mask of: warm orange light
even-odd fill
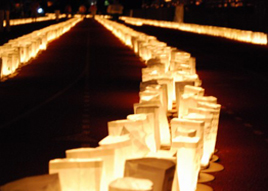
[[[142,123],[142,130],[140,130],[146,134],[142,137],[139,137],[144,140],[145,143],[150,150],[152,152],[156,152],[157,150],[156,142],[154,132],[154,117],[152,113],[147,113],[149,114],[142,113],[144,114],[132,114],[127,116],[127,120],[128,119],[132,121],[138,121]],[[146,150],[146,151],[148,155],[147,148]]]
[[[175,81],[175,90],[176,100],[175,98],[176,102],[176,105],[178,116],[182,115],[180,113],[180,107],[182,107],[180,102],[181,100],[181,98],[184,92],[184,87],[187,85],[194,85],[194,81]]]
[[[27,62],[31,59],[35,58],[41,50],[45,50],[48,43],[57,38],[66,32],[77,23],[82,20],[78,18],[74,18],[64,22],[53,25],[33,32],[22,36],[15,39],[10,40],[6,43],[0,47],[0,58],[1,62],[0,69],[1,72],[0,77],[4,77],[14,73],[19,66],[23,63]],[[24,20],[23,18],[18,20],[11,20],[11,25],[33,22],[28,19]],[[52,17],[48,16],[40,19],[41,20],[48,20]]]
[[[199,143],[200,145],[200,139],[197,137],[183,137],[179,136],[172,140],[172,147],[173,149],[177,149],[177,165],[176,170],[177,180],[173,180],[178,182],[178,186],[180,191],[195,191],[197,186],[198,174],[198,172],[200,168],[200,158],[198,149],[200,148]]]
[[[159,106],[158,116],[156,116],[158,119],[159,126],[160,136],[161,145],[170,145],[170,134],[168,122],[167,118],[166,111],[167,106],[164,105],[163,94],[164,93],[159,90],[161,89],[157,90],[155,88],[155,91],[151,90],[140,92],[140,103],[143,104],[155,104]]]
[[[158,103],[138,103],[134,104],[134,113],[137,114],[149,114],[151,117],[153,121],[153,127],[151,130],[152,134],[153,132],[153,136],[155,143],[155,149],[156,151],[160,149],[161,144],[160,131],[160,118],[159,120],[160,104]]]
[[[100,191],[107,191],[109,183],[114,180],[115,176],[114,177],[116,169],[114,169],[115,159],[114,161],[115,155],[115,150],[113,149],[107,149],[100,147],[96,147],[98,148],[81,148],[66,150],[66,157],[70,159],[73,158],[92,159],[100,158],[103,162]]]
[[[210,111],[202,110],[198,110],[194,109],[192,112],[192,108],[191,108],[186,116],[184,116],[185,119],[189,119],[194,120],[203,121],[205,122],[204,129],[204,135],[203,150],[203,154],[201,160],[201,165],[202,167],[206,167],[209,165],[209,161],[211,156],[211,150],[210,152],[211,145],[210,147],[212,137],[211,136],[212,123],[213,119],[213,113]]]
[[[147,179],[136,178],[130,177],[122,177],[124,178],[119,178],[115,180],[111,183],[110,183],[109,187],[109,191],[153,191],[153,185],[152,181],[151,181]]]
[[[187,84],[184,88],[184,94],[187,94],[200,96],[204,96],[204,93],[205,89],[201,87],[192,86],[188,85]]]
[[[216,104],[203,102],[199,102],[198,105],[198,107],[202,108],[206,108],[211,110],[213,114],[213,119],[211,133],[211,143],[209,144],[210,148],[209,149],[211,153],[211,157],[214,154],[215,150],[216,143],[218,131],[219,121],[220,112],[221,106],[220,104]]]
[[[142,157],[146,155],[150,150],[146,142],[147,136],[146,132],[143,129],[143,125],[142,121],[138,120],[134,120],[124,119],[122,120],[117,120],[108,122],[108,131],[110,136],[116,136],[129,135],[132,143],[132,152],[136,154],[134,155],[137,157]]]
[[[171,190],[171,187],[174,175],[175,169],[176,164],[172,161],[167,159],[155,158],[134,158],[136,159],[131,159],[127,160],[125,164],[125,168],[124,177],[130,177],[146,179],[152,181],[154,189],[152,190],[157,191],[166,191]]]
[[[182,94],[180,98],[178,113],[179,118],[181,118],[186,115],[187,115],[189,108],[196,108],[198,104],[198,102],[203,102],[212,103],[216,104],[217,102],[217,98],[213,96],[198,96],[190,94]]]
[[[198,176],[201,166],[201,160],[203,156],[204,152],[204,148],[205,132],[204,134],[205,128],[205,122],[201,120],[185,119],[183,119],[173,118],[171,121],[172,141],[176,141],[176,138],[179,137],[188,137],[192,138],[195,137],[199,138],[198,148],[197,146],[196,151],[197,156],[196,163],[197,167],[195,173],[198,173],[194,176]],[[172,143],[171,151],[172,150],[177,150],[176,143]]]
[[[197,133],[193,136],[199,137],[201,142],[203,143],[204,135],[204,128],[205,122],[200,120],[185,119],[173,118],[170,123],[171,125],[171,129],[172,139],[177,137],[181,135],[177,134],[177,131],[186,130],[195,130],[196,132]]]
[[[58,173],[59,175],[62,191],[83,191],[87,190],[94,191],[99,191],[100,189],[101,178],[102,166],[102,160],[100,159],[54,159],[49,161],[49,174],[51,174]]]
[[[267,34],[260,32],[256,32],[244,30],[228,28],[224,27],[210,26],[194,24],[179,22],[181,23],[175,22],[165,21],[153,20],[137,18],[121,17],[120,19],[124,20],[126,23],[130,19],[132,24],[133,23],[137,23],[138,22],[143,24],[156,26],[161,27],[170,28],[185,31],[201,34],[203,34],[222,37],[230,39],[249,43],[265,45],[267,44]]]
[[[52,1],[47,1],[47,6],[50,7],[54,4],[53,3]]]
[[[100,147],[101,147],[104,149],[114,149],[115,153],[114,154],[114,169],[116,169],[115,171],[114,178],[118,178],[123,177],[124,170],[124,166],[121,164],[124,164],[126,159],[133,157],[132,141],[131,140],[129,134],[125,134],[127,135],[117,136],[108,136],[103,139],[99,142]]]

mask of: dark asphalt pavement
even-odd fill
[[[144,65],[134,53],[99,24],[87,19],[50,44],[47,50],[41,53],[36,60],[21,68],[18,75],[0,84],[0,157],[0,185],[13,180],[27,176],[47,173],[48,161],[54,158],[63,157],[66,149],[86,145],[96,146],[97,141],[107,135],[107,121],[124,118],[129,114],[133,113],[133,104],[138,101],[139,84],[141,80],[141,69]],[[158,37],[160,41],[166,42],[170,45],[189,52],[197,59],[197,71],[205,89],[205,94],[217,97],[222,106],[217,146],[220,165],[224,165],[225,170],[214,174],[215,180],[207,184],[217,191],[237,191],[241,190],[258,191],[267,190],[268,184],[268,135],[266,115],[268,106],[267,95],[267,89],[268,83],[266,65],[268,60],[267,47],[234,42],[224,39],[152,27],[144,26],[133,28]]]

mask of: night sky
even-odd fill
[[[134,9],[136,9],[141,8],[142,2],[142,0],[120,0],[120,2],[124,7],[125,10]],[[64,7],[64,3],[65,5],[68,1],[71,5],[72,4],[74,10],[77,9],[78,9],[79,5],[84,4],[89,7],[91,2],[91,0],[59,0],[61,4],[62,7]],[[104,4],[105,0],[97,0],[98,10],[102,12],[103,12],[108,8],[104,6]],[[108,0],[110,4],[114,1],[112,0]]]
[[[67,4],[70,4],[72,7],[73,12],[76,13],[80,5],[84,5],[89,8],[90,5],[92,1],[97,1],[98,9],[100,12],[101,13],[105,13],[107,6],[103,5],[105,4],[105,1],[108,1],[111,5],[113,2],[113,0],[10,0],[11,3],[12,1],[12,4],[24,2],[24,7],[30,7],[31,3],[35,1],[38,1],[42,8],[44,8],[46,12],[54,12],[55,7],[59,7],[62,13],[64,10]],[[132,9],[137,9],[141,8],[142,2],[144,0],[119,0],[120,3],[124,6],[124,10],[126,11]],[[47,4],[48,1],[50,1],[54,3],[53,6],[48,7]]]
[[[142,0],[119,0],[119,2],[123,5],[125,9],[130,9],[141,8],[142,2]],[[91,1],[92,0],[57,0],[62,4],[66,4],[66,2],[70,2],[72,4],[76,6],[79,6],[80,4],[84,4],[88,6],[90,5]],[[103,6],[105,1],[106,0],[97,0],[98,4],[98,5]],[[112,0],[108,0],[110,4],[114,1]]]
[[[142,4],[142,0],[122,0],[122,4],[126,7],[124,8],[134,8],[132,9],[136,8],[140,8]]]

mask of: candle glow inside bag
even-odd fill
[[[49,161],[49,172],[50,174],[59,173],[60,182],[62,190],[63,191],[74,191],[72,190],[79,191],[99,191],[100,189],[102,166],[103,164],[101,159],[70,159],[64,158],[66,159],[54,159]]]
[[[129,177],[122,177],[124,178],[119,178],[115,180],[111,183],[110,183],[109,187],[109,191],[153,191],[153,184],[150,180],[146,179],[137,178]]]
[[[101,191],[107,191],[108,187],[108,185],[115,177],[114,178],[115,170],[117,169],[114,169],[115,157],[115,151],[113,148],[109,149],[110,148],[95,147],[97,148],[79,148],[66,150],[66,157],[69,158],[86,158],[88,159],[101,158],[103,162],[102,174],[101,183]]]
[[[139,178],[148,179],[152,181],[154,186],[153,191],[156,191],[171,190],[172,183],[174,175],[175,169],[176,164],[172,161],[167,159],[153,158],[139,158],[135,159],[130,159],[126,161],[125,166],[125,171],[124,176],[127,177],[132,177]]]
[[[173,148],[177,148],[177,163],[176,174],[178,179],[173,181],[178,181],[178,186],[180,191],[195,191],[197,186],[198,175],[200,167],[200,158],[198,149],[199,147],[199,143],[200,139],[197,137],[184,137],[180,136],[175,138],[172,141],[172,146]]]
[[[124,170],[124,166],[121,164],[124,164],[126,159],[131,158],[133,157],[133,153],[132,142],[130,137],[129,134],[125,134],[127,135],[117,136],[108,136],[103,139],[99,142],[100,147],[101,147],[104,149],[114,149],[115,153],[114,154],[114,169],[115,175],[114,173],[114,178],[118,178],[123,177]]]

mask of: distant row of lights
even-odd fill
[[[83,19],[80,17],[75,17],[75,18],[56,24],[47,27],[22,36],[15,39],[12,39],[0,47],[0,80],[15,73],[18,67],[22,66],[37,56],[39,52],[46,49],[48,43],[52,41],[60,36],[66,32],[77,23]],[[50,16],[47,18],[55,18]]]
[[[181,23],[168,21],[164,21],[147,19],[128,17],[123,16],[119,18],[129,24],[139,26],[145,25],[149,25],[166,28],[175,29],[183,31],[201,34],[214,36],[221,37],[237,41],[249,43],[261,45],[267,45],[267,34],[265,33],[259,32],[255,32],[247,30],[234,29],[230,28],[213,26],[203,25],[185,23]]]
[[[177,6],[182,4],[186,6],[190,5],[201,6],[199,5],[204,5],[207,7],[216,7],[220,8],[227,7],[238,7],[247,6],[251,6],[251,4],[249,3],[247,3],[242,0],[237,0],[217,2],[212,2],[214,1],[203,3],[203,0],[189,1],[182,1],[176,0],[178,1],[170,0],[165,0],[165,3],[156,2],[149,4],[151,3],[143,3],[142,7],[145,8],[158,8],[166,6],[168,7],[173,6]]]
[[[47,13],[46,15],[41,17],[37,17],[36,19],[32,18],[27,18],[11,19],[10,21],[10,25],[13,26],[17,25],[33,23],[34,22],[40,22],[45,21],[54,20],[56,19],[56,15],[52,13]],[[59,19],[64,18],[67,16],[64,14],[60,14],[59,17]],[[3,24],[4,28],[6,25],[6,21],[4,21]]]

